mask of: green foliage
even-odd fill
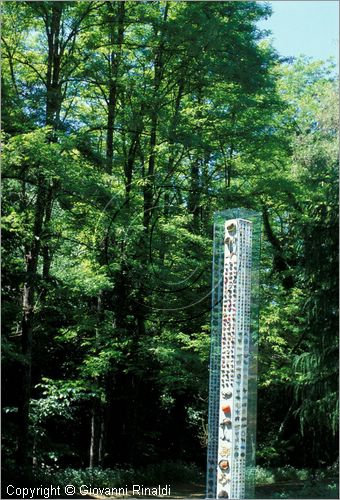
[[[330,449],[338,430],[338,391],[337,380],[338,368],[337,305],[336,297],[337,283],[335,275],[338,226],[337,203],[337,154],[335,145],[337,141],[337,108],[331,104],[338,98],[327,64],[298,60],[293,67],[283,66],[278,84],[279,90],[287,104],[284,114],[291,124],[290,151],[285,166],[284,192],[275,200],[267,202],[272,215],[270,223],[275,230],[274,236],[265,225],[265,230],[275,250],[272,269],[268,260],[265,241],[262,270],[262,291],[263,303],[260,321],[260,395],[269,419],[277,418],[277,426],[260,447],[259,457],[262,463],[274,465],[291,459],[291,453],[296,445],[293,429],[299,423],[298,431],[305,443],[309,442],[310,452],[316,463],[322,464],[323,460],[329,460],[322,450]],[[270,400],[265,394],[266,389],[275,391],[290,402],[286,405],[277,403],[277,417],[265,401]],[[288,189],[287,179],[292,185]]]
[[[269,470],[259,466],[256,466],[255,473],[255,478],[256,484],[272,484],[275,482],[275,478],[273,472]]]
[[[270,469],[256,467],[256,498],[337,498],[338,490],[338,483],[335,479],[338,473],[337,469],[331,467],[327,470],[319,469],[316,473],[306,469],[298,469],[288,465],[280,468]]]
[[[169,461],[134,469],[98,469],[100,468],[78,470],[69,468],[64,470],[52,469],[41,470],[36,473],[36,480],[43,484],[63,487],[67,484],[71,484],[78,488],[82,485],[91,485],[92,487],[105,488],[131,487],[134,484],[142,484],[145,486],[153,486],[157,484],[169,484],[174,483],[197,482],[203,479],[203,475],[196,465],[180,462]]]
[[[334,481],[328,480],[330,481],[323,482],[316,485],[309,482],[304,482],[299,485],[287,485],[287,487],[273,485],[269,488],[257,488],[257,498],[305,498],[338,498],[338,484]]]
[[[332,463],[335,457],[334,438],[337,431],[337,309],[336,298],[337,212],[337,86],[329,65],[300,59],[285,65],[256,28],[256,21],[271,14],[268,5],[256,2],[92,2],[4,2],[3,9],[3,250],[3,307],[4,409],[6,463],[15,468],[13,450],[20,446],[19,431],[27,438],[24,456],[38,467],[71,466],[60,479],[104,481],[128,478],[129,472],[117,472],[117,465],[133,470],[144,459],[150,466],[142,472],[148,477],[177,477],[178,461],[205,463],[208,381],[212,222],[214,211],[239,206],[263,211],[264,223],[261,269],[261,307],[259,353],[259,462],[266,465],[294,463],[301,467]],[[96,469],[98,465],[110,467],[112,472]],[[182,465],[181,475],[189,474],[189,469]],[[90,465],[93,471],[77,471]]]

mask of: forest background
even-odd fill
[[[261,212],[264,221],[261,266],[258,403],[258,465],[266,467],[292,466],[314,470],[334,465],[338,456],[338,340],[337,327],[338,183],[338,84],[331,63],[283,59],[275,51],[255,23],[271,14],[268,4],[252,2],[115,2],[96,1],[68,1],[6,2],[2,3],[3,246],[2,313],[3,397],[3,483],[34,484],[66,469],[138,471],[147,466],[171,480],[171,473],[204,470],[206,453],[213,212],[241,206]]]

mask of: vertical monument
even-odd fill
[[[214,243],[212,293],[212,317],[209,399],[207,475],[206,498],[230,498],[235,499],[254,498],[255,441],[256,437],[256,401],[258,306],[258,283],[261,219],[258,213],[243,209],[233,209],[214,214]]]

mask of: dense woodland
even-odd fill
[[[4,480],[55,468],[125,468],[165,462],[194,463],[204,471],[206,451],[213,213],[227,208],[244,207],[261,212],[263,220],[261,268],[258,403],[258,463],[266,466],[289,465],[317,469],[337,461],[338,389],[337,266],[338,242],[338,115],[337,81],[332,63],[280,58],[256,24],[271,14],[268,4],[252,2],[213,2],[103,1],[10,1],[2,3],[2,99],[3,142],[2,163],[3,206],[2,351],[3,356],[2,423]]]

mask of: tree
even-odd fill
[[[239,205],[263,211],[265,236],[263,256],[264,290],[261,387],[273,387],[273,395],[260,400],[270,408],[285,395],[292,422],[270,412],[267,425],[297,428],[299,414],[303,419],[312,396],[311,383],[324,368],[323,360],[315,362],[320,339],[313,328],[315,311],[321,311],[329,332],[334,320],[317,292],[320,280],[331,294],[333,260],[322,257],[322,273],[316,272],[319,260],[310,250],[321,221],[325,239],[333,245],[333,141],[334,127],[321,125],[324,104],[335,98],[330,81],[316,68],[299,68],[304,85],[299,86],[289,65],[281,65],[273,49],[262,41],[255,22],[270,13],[269,7],[253,2],[28,2],[4,4],[3,55],[4,133],[4,294],[4,351],[8,388],[12,382],[23,389],[21,400],[15,391],[4,392],[6,461],[11,464],[13,448],[18,447],[18,462],[27,469],[33,459],[35,467],[57,460],[61,466],[111,466],[180,458],[204,462],[204,450],[201,445],[206,413],[209,332],[212,214],[217,210]],[[296,366],[300,374],[296,387],[290,353],[296,355]],[[326,331],[322,342],[328,342],[331,353],[336,342]],[[320,367],[314,372],[302,368],[309,352],[309,365]],[[310,319],[296,317],[305,304]],[[309,96],[321,96],[317,107]],[[311,218],[311,206],[319,207]],[[320,116],[317,125],[310,121]]]
[[[16,8],[19,13],[15,27],[16,31],[25,30],[28,35],[25,40],[19,36],[15,52],[9,50],[10,41],[6,39],[6,31],[3,36],[13,83],[19,95],[18,86],[14,80],[14,62],[23,78],[21,88],[25,90],[25,77],[37,88],[43,86],[43,92],[38,92],[38,103],[42,104],[37,120],[50,126],[51,136],[45,140],[52,142],[56,141],[54,134],[61,126],[61,109],[63,100],[66,96],[67,86],[71,75],[76,67],[75,57],[76,39],[81,23],[94,6],[91,1],[87,6],[70,8],[67,3],[55,2],[42,2]],[[26,239],[25,250],[25,277],[23,287],[23,310],[21,323],[22,359],[21,401],[19,407],[19,434],[17,454],[17,464],[26,468],[30,468],[29,419],[29,407],[31,387],[32,345],[32,334],[34,323],[34,303],[36,298],[39,258],[40,254],[43,260],[42,269],[42,279],[48,280],[51,262],[49,246],[45,238],[50,223],[57,186],[54,179],[46,178],[43,173],[44,164],[39,164],[38,155],[31,165],[29,156],[22,161],[20,177],[22,186],[22,204],[26,205],[26,177],[32,167],[36,170],[34,182],[36,187],[36,192],[30,241]],[[41,52],[41,47],[32,47],[34,36],[42,27],[41,22],[44,26],[47,44]],[[25,9],[35,29],[29,31],[27,19],[21,25],[23,18],[21,12]],[[9,12],[13,17],[13,6],[8,6]],[[66,30],[67,20],[71,26]],[[30,50],[30,59],[26,56]],[[65,20],[66,12],[69,17]],[[14,28],[8,27],[9,31]]]
[[[263,387],[281,392],[285,404],[275,417],[271,412],[270,405],[271,396],[262,397],[265,410],[269,412],[269,419],[277,418],[277,429],[270,438],[275,449],[280,448],[283,452],[275,454],[274,460],[282,460],[282,454],[291,461],[291,454],[296,444],[296,435],[304,442],[304,453],[300,455],[300,465],[318,467],[323,463],[330,463],[335,460],[334,438],[337,432],[336,424],[338,399],[336,385],[338,366],[334,356],[337,349],[337,308],[335,290],[338,284],[335,275],[337,226],[337,152],[335,144],[337,140],[336,107],[337,95],[334,78],[325,64],[298,60],[293,66],[283,65],[280,70],[279,90],[288,104],[282,119],[290,133],[290,149],[286,158],[284,176],[281,182],[281,192],[276,190],[276,200],[271,200],[265,209],[264,225],[268,240],[273,249],[273,265],[278,281],[274,287],[269,285],[273,278],[268,262],[269,279],[264,292],[267,305],[263,310],[262,331]]]

